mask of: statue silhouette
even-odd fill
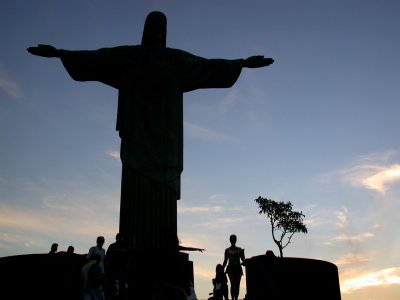
[[[119,90],[117,121],[116,129],[121,137],[120,155],[122,163],[120,218],[119,232],[125,236],[127,245],[132,250],[161,249],[166,243],[166,238],[177,234],[177,201],[180,197],[180,178],[183,167],[183,93],[204,88],[227,88],[232,86],[239,76],[242,68],[256,68],[268,66],[273,63],[273,59],[260,56],[252,56],[246,59],[206,59],[181,50],[166,47],[167,18],[162,12],[150,12],[146,19],[141,44],[134,46],[122,46],[91,51],[69,51],[42,44],[26,49],[32,54],[44,57],[59,57],[71,77],[78,81],[98,81],[115,88]]]

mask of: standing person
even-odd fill
[[[231,245],[229,248],[225,249],[223,267],[227,271],[225,271],[228,275],[231,287],[230,289],[231,293],[232,300],[238,300],[238,298],[240,287],[240,283],[243,272],[241,265],[241,261],[243,262],[245,259],[244,253],[244,249],[236,246],[237,238],[233,233],[230,237],[230,241]]]
[[[104,261],[106,252],[103,246],[105,242],[105,238],[102,236],[98,236],[96,239],[96,246],[92,246],[89,250],[86,258],[89,259],[95,254],[99,254],[101,258],[102,261]]]
[[[105,269],[107,276],[107,287],[106,292],[107,296],[111,299],[119,296],[123,297],[123,296],[127,295],[128,280],[127,276],[129,260],[128,252],[124,241],[124,237],[121,233],[117,233],[115,238],[116,240],[115,242],[110,244],[107,250],[105,258]]]
[[[67,249],[67,253],[72,254],[74,253],[74,248],[71,244]]]
[[[120,220],[119,231],[124,234],[128,247],[144,251],[163,248],[168,237],[177,233],[177,201],[180,197],[181,173],[183,169],[183,94],[197,89],[214,88],[229,88],[235,84],[243,68],[261,68],[272,64],[274,60],[261,55],[253,56],[243,59],[208,59],[191,54],[182,50],[166,47],[167,27],[167,17],[161,12],[155,11],[146,16],[141,45],[120,46],[95,50],[73,51],[58,49],[50,45],[40,45],[28,48],[29,53],[45,57],[59,57],[71,77],[78,81],[98,81],[118,89],[117,130],[121,139],[120,157],[122,162]]]
[[[101,256],[95,252],[91,257],[87,263],[82,267],[81,276],[83,292],[83,300],[105,300],[104,289],[103,287],[105,282],[105,277],[104,270],[101,266]]]
[[[101,266],[103,269],[104,271],[104,261],[106,253],[104,248],[103,247],[103,246],[105,242],[105,238],[102,236],[98,236],[96,240],[96,246],[94,246],[90,248],[88,253],[86,259],[89,260],[96,254],[98,254],[99,255],[101,260],[100,261]]]

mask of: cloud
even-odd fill
[[[225,209],[224,208],[220,206],[216,206],[206,207],[207,206],[201,207],[180,207],[182,206],[178,207],[178,213],[212,213],[221,212]]]
[[[304,222],[307,226],[313,227],[320,230],[323,228],[330,230],[336,222],[336,226],[341,226],[338,224],[342,224],[344,226],[345,219],[347,214],[347,208],[345,207],[342,208],[342,211],[339,211],[333,214],[331,209],[327,207],[320,206],[314,205],[309,205],[301,210],[306,214]]]
[[[196,266],[195,273],[196,279],[210,280],[211,277],[212,279],[215,275],[215,274],[212,269],[204,267],[200,266]]]
[[[373,256],[371,255],[362,254],[358,253],[350,253],[336,260],[334,263],[339,266],[350,265],[365,263],[369,262],[373,260]]]
[[[352,166],[344,168],[324,176],[325,179],[331,177],[339,177],[344,182],[352,186],[365,188],[368,189],[373,190],[381,194],[385,194],[393,184],[400,182],[400,164],[395,162],[389,162],[400,153],[392,150],[384,152],[360,156],[357,162]]]
[[[0,233],[0,253],[6,254],[6,256],[10,255],[14,255],[15,248],[18,247],[19,252],[24,249],[26,250],[32,248],[37,248],[43,246],[38,239],[30,234],[18,234],[10,232],[4,232],[4,231]]]
[[[367,273],[354,277],[344,280],[341,284],[341,292],[346,294],[361,289],[369,287],[386,287],[392,285],[400,285],[400,267],[395,267],[393,268],[388,268],[373,272]]]
[[[365,232],[357,235],[351,235],[343,234],[335,237],[332,239],[338,241],[353,242],[362,242],[375,236],[375,234],[369,232]]]
[[[11,193],[7,195],[7,188],[5,188],[4,194],[0,200],[0,231],[4,234],[0,235],[1,246],[6,251],[14,251],[24,252],[29,248],[39,250],[47,238],[69,241],[91,239],[100,232],[107,237],[113,237],[118,226],[117,221],[118,208],[115,202],[115,196],[107,190],[89,190],[83,181],[61,182],[54,180],[49,180],[39,184],[31,182],[14,183]],[[28,195],[30,202],[22,202],[15,198],[13,191],[18,188],[18,195]],[[8,182],[3,180],[2,188]]]
[[[106,154],[114,158],[119,159],[120,159],[120,152],[118,151],[112,150],[110,150],[106,152]]]
[[[337,227],[341,228],[345,228],[347,226],[348,222],[348,210],[345,206],[344,208],[343,206],[342,211],[340,211],[336,212],[336,216],[338,221],[336,225]]]
[[[209,141],[230,140],[232,140],[232,138],[213,130],[199,126],[199,125],[187,122],[184,123],[185,128],[185,132],[190,136],[196,138]]]
[[[229,217],[227,218],[219,218],[213,221],[202,223],[201,225],[208,228],[212,229],[214,228],[218,228],[230,226],[233,224],[243,224],[244,220],[244,218],[242,217]]]
[[[231,195],[221,194],[214,194],[209,197],[210,200],[215,202],[224,203],[228,202],[231,197]]]
[[[380,161],[383,163],[387,163],[391,158],[399,154],[399,151],[392,150],[388,150],[383,152],[366,154],[362,155],[359,156],[359,160],[362,161],[374,161],[372,162]]]
[[[1,90],[8,95],[14,98],[20,98],[21,96],[21,92],[19,84],[15,81],[9,78],[9,77],[6,73],[3,67],[0,64],[0,90]]]
[[[83,209],[82,205],[79,209],[69,209],[64,206],[60,205],[51,209],[46,208],[46,205],[40,209],[18,209],[4,205],[0,205],[0,228],[16,229],[31,232],[41,232],[55,236],[74,233],[82,235],[95,236],[99,231],[109,233],[111,235],[115,234],[109,230],[107,224],[100,222],[94,212],[92,215],[87,213],[91,209]],[[81,211],[80,215],[75,215],[78,210]],[[65,211],[70,211],[66,215]]]
[[[386,192],[390,184],[400,181],[400,164],[395,164],[397,165],[387,166],[388,167],[383,166],[377,169],[377,173],[362,180],[362,185],[369,189],[375,190],[383,194]]]
[[[222,113],[227,113],[236,101],[238,97],[237,92],[237,90],[233,89],[228,92],[227,96],[223,98],[223,99],[220,103],[219,107],[219,111]]]
[[[26,247],[30,247],[33,245],[37,245],[37,242],[34,240],[27,239],[27,236],[26,236],[19,234],[7,232],[1,232],[0,235],[0,241],[3,243],[17,243],[25,246]]]

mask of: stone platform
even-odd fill
[[[81,294],[80,271],[85,261],[86,255],[72,254],[64,252],[60,252],[55,254],[34,254],[10,256],[0,258],[0,280],[1,292],[4,296],[8,294],[9,299],[23,300],[30,299],[43,299],[64,300],[81,299]]]
[[[337,266],[326,261],[311,259],[287,257],[282,258],[278,257],[264,255],[260,255],[245,260],[247,294],[245,300],[273,300],[277,299],[282,300],[341,300],[340,286]]]
[[[0,286],[2,295],[10,295],[8,299],[19,300],[33,299],[50,300],[82,300],[81,270],[86,260],[86,254],[72,254],[64,252],[58,252],[54,254],[33,254],[9,256],[0,258]],[[159,253],[141,252],[130,252],[131,265],[128,276],[129,287],[129,299],[137,299],[144,300],[151,299],[154,292],[154,286],[160,286],[164,284],[177,285],[185,285],[189,279],[194,283],[193,272],[193,263],[189,259],[189,254],[180,252],[174,259],[168,258]]]

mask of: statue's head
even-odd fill
[[[141,46],[147,46],[166,47],[167,22],[166,16],[162,12],[156,11],[152,11],[154,12],[149,13],[145,21],[144,29],[142,39]]]

